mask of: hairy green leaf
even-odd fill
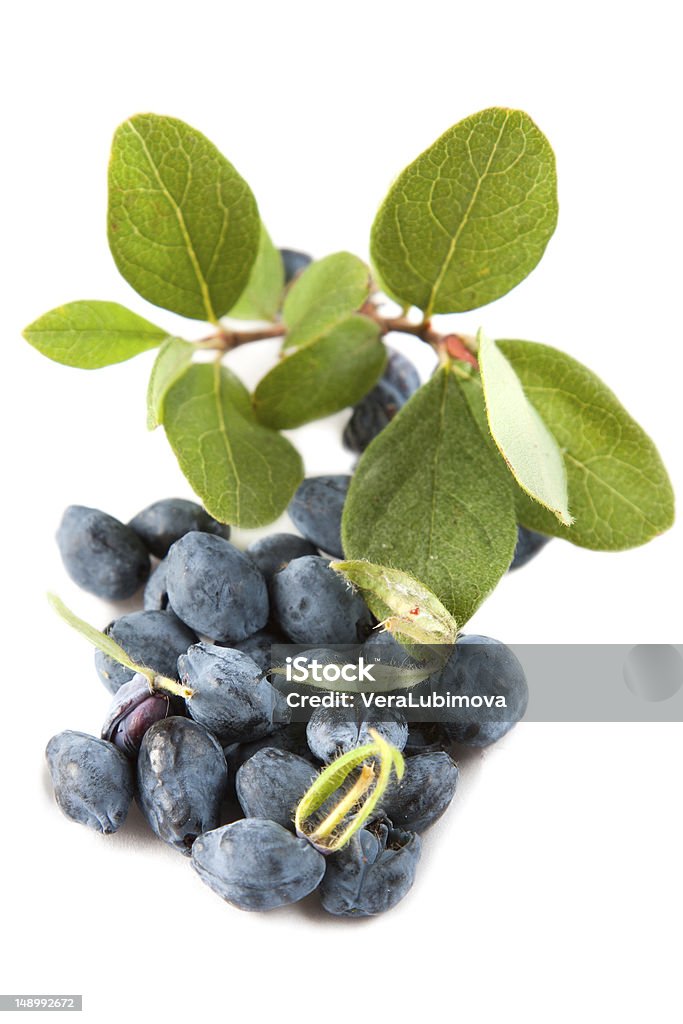
[[[497,583],[511,561],[517,537],[511,482],[497,450],[486,441],[473,417],[453,370],[445,365],[410,400],[366,450],[354,475],[345,504],[342,526],[343,547],[349,559],[364,559],[408,573],[434,592],[460,625],[465,623]]]
[[[604,550],[621,550],[645,543],[671,526],[674,515],[674,497],[670,481],[654,444],[599,378],[571,357],[549,346],[526,341],[509,340],[497,342],[521,381],[527,396],[554,435],[564,455],[568,484],[569,504],[576,521],[570,528],[562,526],[553,515],[519,492],[517,498],[519,522],[542,533],[561,537],[583,547]]]
[[[30,344],[44,355],[61,364],[86,369],[95,369],[127,360],[145,351],[159,346],[167,335],[165,331],[117,303],[92,300],[85,300],[70,303],[56,308],[45,314],[24,329],[23,335]]]
[[[478,336],[478,357],[489,428],[496,444],[515,479],[524,492],[547,508],[567,527],[573,522],[568,509],[567,478],[563,457],[556,441],[537,411],[527,398],[520,381],[511,365],[494,342],[480,330]]]
[[[252,268],[248,283],[237,303],[228,313],[229,317],[238,319],[272,321],[279,310],[285,283],[284,268],[280,252],[273,244],[266,230],[262,227],[258,255]]]
[[[234,305],[246,287],[260,242],[260,222],[255,199],[239,173],[203,135],[178,119],[142,113],[121,124],[114,135],[109,172],[108,238],[112,254],[122,276],[148,301],[187,317],[214,322]]]
[[[361,307],[369,295],[370,283],[369,269],[359,258],[347,252],[339,252],[309,265],[294,282],[288,292],[283,306],[283,318],[288,330],[284,343],[284,347],[300,347],[310,344],[328,333],[331,328]]]
[[[553,152],[546,138],[524,112],[493,107],[469,117],[449,129],[396,179],[378,213],[372,229],[371,246],[372,261],[389,289],[402,300],[431,314],[467,311],[493,301],[511,290],[531,272],[541,257],[557,222],[556,172]]]
[[[151,430],[163,423],[164,400],[168,391],[189,366],[192,360],[194,349],[193,345],[179,338],[169,337],[162,343],[153,366],[149,381],[147,395],[147,427]]]
[[[275,429],[293,428],[328,415],[355,403],[372,388],[382,373],[386,360],[386,350],[379,337],[379,326],[364,316],[354,314],[332,328],[329,334],[283,358],[259,383],[253,397],[255,411],[260,421]]]
[[[406,572],[362,560],[358,561],[339,561],[330,563],[330,567],[341,574],[361,592],[373,610],[378,609],[382,624],[386,630],[399,637],[420,644],[455,644],[458,632],[457,623],[448,610],[430,589]]]
[[[262,526],[276,519],[286,507],[304,474],[300,455],[284,437],[258,423],[253,412],[248,391],[232,372],[215,361],[211,364],[195,364],[173,385],[166,395],[164,413],[164,428],[182,470],[210,514],[219,520],[244,527]]]

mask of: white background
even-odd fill
[[[2,451],[3,796],[1,992],[83,992],[88,1017],[99,1022],[162,1012],[165,1020],[212,1012],[269,1019],[407,1018],[423,1011],[468,1021],[680,1021],[681,794],[683,726],[523,724],[493,750],[466,760],[455,805],[428,836],[416,887],[394,913],[377,921],[347,922],[321,917],[313,902],[267,915],[240,914],[204,887],[184,860],[145,834],[136,810],[121,835],[104,839],[66,821],[51,802],[43,764],[45,741],[63,727],[97,732],[108,702],[86,645],[51,616],[42,595],[50,587],[101,626],[118,611],[75,590],[59,564],[52,535],[68,503],[100,506],[125,520],[154,498],[189,493],[161,435],[145,433],[144,392],[152,354],[94,374],[50,364],[20,339],[21,327],[51,307],[78,298],[115,299],[175,331],[175,317],[149,307],[118,276],[105,243],[106,165],[112,131],[128,115],[146,109],[183,118],[210,136],[250,181],[275,241],[321,255],[346,247],[366,257],[369,224],[393,176],[452,123],[491,104],[529,111],[557,150],[561,205],[560,224],[540,267],[512,295],[453,321],[464,331],[543,341],[564,348],[599,372],[658,443],[679,492],[683,483],[681,433],[679,44],[672,3],[369,3],[29,3],[11,7],[3,61],[3,326]],[[472,622],[479,631],[511,642],[681,642],[681,529],[676,528],[647,547],[621,554],[596,554],[555,541],[531,567],[505,580]],[[310,472],[344,472],[350,463],[338,441],[343,415],[299,433]],[[234,362],[253,383],[274,358],[268,345],[237,353]],[[411,351],[429,373],[429,357],[414,344]]]

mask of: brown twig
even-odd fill
[[[381,314],[377,304],[370,300],[362,306],[360,312],[378,325],[382,336],[392,333],[401,333],[413,336],[428,344],[440,354],[446,353],[449,357],[468,363],[476,368],[478,364],[471,348],[471,341],[453,333],[442,335],[433,328],[430,319],[417,322],[412,321],[406,316],[386,317]],[[197,342],[197,347],[224,353],[248,343],[285,336],[287,328],[281,321],[250,331],[234,330],[222,327],[219,331]]]

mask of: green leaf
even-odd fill
[[[114,135],[109,172],[108,237],[114,261],[123,276],[146,300],[184,316],[214,322],[234,305],[247,285],[260,242],[260,223],[256,202],[248,186],[235,169],[204,136],[180,120],[144,113],[124,122]]]
[[[328,333],[331,328],[361,307],[369,295],[370,281],[369,269],[360,259],[347,252],[339,252],[309,265],[292,285],[287,294],[283,309],[283,319],[289,330],[284,342],[284,347],[300,347],[310,344]]]
[[[382,373],[386,360],[386,350],[379,337],[379,326],[364,316],[355,314],[335,326],[328,335],[282,359],[259,383],[253,397],[255,411],[260,421],[275,429],[293,428],[336,412],[359,401],[374,385]]]
[[[579,362],[551,347],[526,341],[509,340],[497,342],[521,381],[527,396],[551,431],[563,451],[567,475],[569,504],[576,521],[570,528],[562,526],[554,516],[519,492],[517,498],[519,522],[542,533],[564,538],[582,547],[603,550],[621,550],[645,543],[671,526],[674,516],[674,497],[670,481],[654,444],[599,378]]]
[[[266,230],[262,226],[260,245],[256,260],[252,268],[248,283],[237,303],[228,313],[229,317],[237,319],[272,321],[279,309],[285,283],[284,268],[280,252],[273,244]]]
[[[372,261],[389,289],[403,301],[424,310],[426,315],[467,311],[489,303],[510,291],[531,272],[539,261],[557,223],[557,207],[555,159],[548,141],[524,112],[493,107],[469,117],[449,129],[398,177],[377,214],[371,236]]]
[[[366,450],[354,475],[345,504],[342,526],[343,547],[349,559],[364,559],[408,573],[431,590],[462,626],[494,587],[511,562],[517,536],[511,481],[497,450],[482,436],[451,367],[443,366],[409,401]]]
[[[169,337],[162,343],[152,369],[149,381],[147,395],[147,423],[148,429],[152,430],[163,423],[164,400],[168,391],[190,365],[195,348],[192,344],[176,337]]]
[[[383,627],[394,635],[419,644],[455,644],[458,632],[457,623],[448,610],[430,589],[407,573],[366,561],[338,561],[329,563],[331,568],[340,573],[351,583],[360,589],[371,608],[379,611]]]
[[[163,426],[183,472],[210,514],[219,520],[244,527],[262,526],[276,519],[285,509],[304,474],[300,455],[284,437],[258,423],[252,410],[248,391],[228,369],[215,362],[211,364],[195,364],[175,383],[166,395]]]
[[[167,335],[165,331],[117,303],[89,300],[73,302],[56,308],[45,314],[24,329],[23,336],[35,348],[50,359],[65,365],[86,369],[95,369],[127,360],[145,351],[159,346]]]
[[[568,510],[567,477],[563,457],[558,445],[539,414],[527,398],[520,381],[511,365],[494,342],[480,330],[478,336],[478,358],[489,427],[494,440],[517,483],[531,497],[551,511],[567,527],[573,522]]]

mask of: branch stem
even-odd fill
[[[474,340],[452,333],[442,334],[434,329],[429,318],[416,323],[405,314],[394,317],[387,317],[382,315],[377,304],[369,299],[361,308],[360,313],[375,322],[378,326],[382,337],[392,333],[403,333],[417,338],[428,344],[441,356],[447,355],[451,358],[468,363],[476,368],[477,361],[472,349]],[[258,341],[286,336],[287,328],[283,322],[277,322],[252,330],[236,330],[220,325],[217,332],[195,343],[198,349],[211,350],[223,354],[243,345]]]

